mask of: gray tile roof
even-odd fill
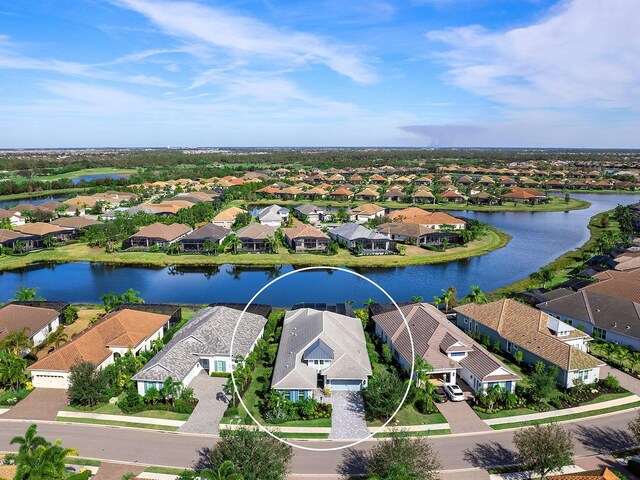
[[[241,311],[221,306],[203,308],[199,311],[177,332],[169,343],[145,365],[142,370],[134,376],[132,380],[163,381],[170,376],[177,381],[184,379],[198,361],[198,355],[229,355],[232,335]],[[261,316],[246,312],[242,319],[242,323],[238,328],[234,341],[233,350],[234,356],[239,355],[246,356],[250,353],[250,349],[262,332],[267,320]]]
[[[188,235],[184,237],[181,241],[190,241],[210,239],[217,240],[225,239],[224,238],[231,233],[231,230],[222,226],[210,223],[208,223],[203,226],[197,229]]]
[[[308,215],[314,213],[324,212],[325,210],[324,209],[314,205],[310,204],[305,204],[297,207],[295,207],[295,210],[303,215]]]
[[[284,216],[288,216],[289,211],[285,208],[277,205],[272,205],[259,211],[258,216],[260,222],[277,222],[282,221]]]
[[[323,373],[329,379],[366,379],[372,372],[366,348],[363,328],[360,320],[331,312],[308,309],[299,309],[286,313],[272,380],[272,388],[281,389],[314,389],[317,385],[317,372],[302,361],[303,352],[319,339],[333,351],[334,359],[330,367],[326,368]]]
[[[350,241],[360,239],[378,240],[389,239],[387,235],[373,231],[355,223],[346,223],[328,231],[330,235],[340,237]]]

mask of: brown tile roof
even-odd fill
[[[27,327],[30,336],[34,335],[60,315],[56,310],[45,308],[35,307],[20,305],[10,304],[0,309],[0,340],[4,339],[11,331],[19,331]]]
[[[550,475],[546,477],[549,480],[620,480],[620,478],[608,468],[593,470],[573,473],[556,475]]]
[[[15,465],[0,465],[0,480],[13,480],[15,477],[17,470],[17,466]]]
[[[285,236],[290,239],[301,238],[324,238],[329,239],[328,235],[316,228],[310,225],[304,224],[300,224],[293,228],[285,230]]]
[[[346,213],[350,214],[373,215],[380,212],[385,210],[385,208],[379,206],[371,203],[361,205],[352,208]]]
[[[85,228],[96,225],[103,225],[103,223],[98,221],[92,220],[86,217],[74,216],[70,217],[61,217],[49,223],[62,227],[78,229],[81,228]]]
[[[351,190],[341,187],[330,193],[332,194],[329,195],[336,196],[351,196],[354,194]]]
[[[41,236],[68,231],[65,228],[47,223],[41,222],[36,222],[34,223],[27,223],[24,225],[17,227],[16,226],[16,230],[22,233],[33,235],[37,235]]]
[[[460,364],[469,369],[474,375],[483,380],[490,378],[495,381],[504,380],[519,380],[520,378],[478,344],[465,333],[450,322],[440,311],[430,304],[420,303],[401,307],[411,331],[415,354],[424,358],[436,369],[458,368]],[[373,320],[391,340],[395,349],[409,362],[411,358],[411,345],[405,324],[399,312],[395,310],[374,316]],[[470,353],[459,362],[448,357],[446,353],[454,351],[466,351]],[[491,374],[500,369],[505,372],[499,377]]]
[[[257,223],[252,223],[238,230],[235,234],[240,238],[244,238],[256,240],[263,240],[270,236],[274,235],[276,230],[274,227]]]
[[[416,223],[398,222],[393,222],[391,223],[385,223],[376,227],[377,231],[383,233],[390,235],[395,234],[409,237],[418,238],[428,234],[435,233],[438,231],[424,226],[424,225]]]
[[[547,325],[549,315],[539,310],[511,299],[502,300],[482,305],[472,303],[456,307],[455,311],[462,314],[495,331],[503,338],[567,371],[590,369],[603,364],[600,360],[578,349],[567,344],[551,333]]]
[[[247,213],[246,210],[233,206],[235,207],[230,207],[220,212],[214,217],[213,221],[234,221],[237,215],[241,213]]]
[[[579,289],[582,291],[588,291],[623,299],[629,300],[633,302],[640,303],[640,268],[631,270],[620,272],[614,270],[601,272],[595,275],[600,281]]]
[[[30,237],[29,235],[18,232],[12,230],[0,229],[0,243],[2,243],[13,240],[18,240],[22,238],[26,239]]]
[[[112,351],[107,346],[114,346],[135,348],[157,331],[170,320],[170,316],[128,309],[124,309],[106,315],[91,328],[64,345],[54,352],[30,366],[28,370],[44,370],[67,371],[75,365],[84,361],[89,361],[98,365],[111,355]]]
[[[148,226],[143,227],[136,233],[129,238],[159,238],[167,241],[171,241],[181,236],[189,233],[192,229],[188,226],[178,223],[174,223],[170,225],[166,225],[159,223],[155,223]]]

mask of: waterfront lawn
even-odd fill
[[[300,254],[290,253],[283,249],[274,254],[243,254],[195,255],[189,254],[171,255],[161,252],[124,251],[109,253],[98,247],[90,247],[84,243],[76,243],[38,251],[18,256],[8,255],[0,258],[0,271],[22,268],[32,264],[49,262],[62,263],[86,261],[96,263],[134,265],[155,265],[159,266],[182,265],[191,265],[198,266],[228,264],[260,266],[287,265],[293,264],[298,266],[319,265],[357,267],[392,267],[408,265],[420,265],[446,262],[483,255],[506,245],[510,239],[509,235],[490,227],[483,236],[466,245],[448,249],[444,252],[437,252],[409,245],[404,255],[355,256],[343,248],[336,255],[310,254]]]

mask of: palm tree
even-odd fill
[[[424,301],[424,297],[420,296],[412,296],[411,299],[412,302],[415,303],[422,303]]]
[[[220,466],[217,470],[212,472],[213,476],[209,477],[206,476],[202,477],[202,471],[200,476],[205,479],[210,478],[213,480],[242,480],[245,478],[239,473],[234,472],[235,468],[234,463],[226,459]]]
[[[439,308],[443,301],[443,298],[439,296],[434,296],[434,298],[433,303],[436,308]]]
[[[43,244],[45,248],[50,249],[54,247],[56,243],[54,238],[50,236],[46,236],[43,240]]]
[[[213,253],[215,255],[218,253],[220,246],[218,243],[208,239],[206,239],[203,245],[204,253],[209,254]]]
[[[429,382],[430,374],[433,370],[433,367],[427,362],[425,358],[419,355],[416,355],[414,364],[414,368],[416,379],[416,383],[417,387],[421,387],[427,382]]]
[[[26,327],[20,330],[10,332],[0,343],[0,346],[17,356],[22,356],[23,352],[27,351],[33,348],[33,341],[29,337],[27,328]]]
[[[37,435],[37,424],[32,424],[27,430],[24,437],[16,436],[10,442],[11,445],[15,444],[19,445],[18,455],[27,455],[32,454],[35,449],[41,446],[44,446],[48,444],[47,440],[43,437]]]
[[[161,395],[165,401],[169,399],[172,406],[174,406],[176,397],[178,396],[182,387],[181,382],[175,381],[169,376],[163,383],[163,385],[160,390]]]
[[[26,248],[26,242],[21,240],[17,240],[13,245],[13,252],[16,253],[23,253]]]
[[[553,279],[555,275],[555,270],[549,266],[545,266],[538,271],[530,275],[531,279],[538,282],[542,284],[542,288],[546,288],[547,283]]]
[[[234,234],[231,234],[227,236],[226,241],[227,244],[231,249],[232,254],[237,254],[239,249],[242,245],[242,243],[241,239]]]
[[[6,352],[0,352],[0,384],[10,386],[14,391],[18,391],[20,387],[25,381],[25,370],[27,366],[27,361],[24,359]]]
[[[50,333],[46,340],[46,345],[54,345],[57,349],[60,345],[68,340],[68,335],[64,331],[64,327],[60,324],[57,329]]]
[[[471,302],[479,304],[483,304],[488,303],[488,300],[484,293],[480,288],[480,287],[476,285],[471,285],[471,291],[465,298]]]
[[[276,243],[277,241],[275,237],[276,236],[270,235],[265,238],[265,246],[268,253],[275,253],[276,249]]]
[[[445,309],[445,311],[449,311],[451,306],[451,305],[455,299],[456,290],[454,286],[450,287],[446,290],[442,290],[443,295],[442,299],[444,303]]]

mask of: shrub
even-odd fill
[[[232,375],[228,372],[211,372],[210,376],[213,377],[218,377],[227,378],[231,376]]]
[[[138,413],[144,410],[145,408],[143,397],[139,395],[135,386],[130,386],[132,387],[127,388],[123,397],[117,404],[120,409],[126,413]]]
[[[194,408],[194,406],[193,405],[186,402],[182,399],[179,398],[175,400],[173,407],[170,408],[170,410],[176,413],[184,413],[188,414],[193,412]]]
[[[391,364],[393,360],[392,352],[391,349],[388,344],[384,343],[383,342],[381,349],[383,362],[387,364]]]
[[[223,416],[226,417],[231,417],[236,416],[240,413],[239,412],[238,408],[231,406],[229,406],[225,411]]]
[[[609,374],[604,379],[600,379],[599,381],[599,385],[603,388],[616,391],[621,389],[620,383],[618,379],[615,377]]]

